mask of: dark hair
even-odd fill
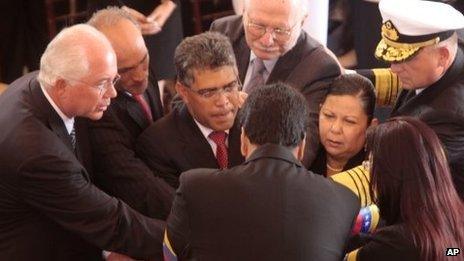
[[[368,125],[371,121],[373,119],[376,99],[374,87],[370,80],[358,74],[354,73],[355,74],[343,74],[334,79],[330,86],[327,95],[324,99],[322,103],[324,103],[327,96],[332,95],[336,96],[347,95],[354,96],[360,99],[364,113],[368,116]]]
[[[246,135],[252,144],[262,145],[266,143],[270,143],[277,144],[289,147],[295,147],[304,139],[308,123],[308,112],[307,103],[304,97],[296,90],[282,83],[276,83],[271,85],[261,86],[250,93],[245,102],[243,108],[240,113],[240,118],[242,126]]]
[[[206,32],[198,35],[185,38],[177,47],[175,51],[174,60],[175,65],[179,82],[189,86],[193,84],[195,79],[194,80],[193,70],[205,70],[203,69],[213,70],[223,66],[232,66],[236,69],[236,62],[233,50],[229,40],[226,36],[216,32]]]
[[[464,245],[464,205],[461,201],[454,187],[445,154],[438,138],[432,129],[419,120],[409,117],[395,117],[380,125],[375,129],[368,131],[367,148],[373,157],[371,169],[371,191],[377,191],[376,199],[382,216],[386,221],[388,225],[400,223],[404,224],[407,230],[411,232],[416,246],[420,249],[421,260],[445,260],[444,252],[447,247]]]

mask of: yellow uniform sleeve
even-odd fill
[[[373,203],[370,195],[369,186],[370,178],[369,174],[362,165],[356,167],[351,169],[331,176],[330,178],[339,183],[345,186],[355,193],[359,197],[360,201],[361,207],[365,207]]]
[[[391,70],[386,68],[378,68],[376,69],[372,69],[374,76],[374,85],[376,93],[376,102],[378,106],[389,106],[394,104],[399,93],[401,86],[397,75],[391,72]]]

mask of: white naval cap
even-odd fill
[[[382,38],[377,46],[375,53],[376,57],[387,62],[402,62],[414,56],[421,47],[435,44],[448,38],[458,29],[464,28],[464,15],[450,5],[439,2],[417,0],[380,0],[379,7],[383,22],[381,33]]]

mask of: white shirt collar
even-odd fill
[[[420,94],[423,90],[424,91],[425,88],[418,88],[420,89],[416,89],[415,92],[416,95]]]
[[[273,58],[275,59],[263,60],[264,65],[266,68],[267,73],[270,74],[272,71],[274,67],[277,62],[278,58]],[[253,51],[251,51],[250,54],[250,59],[249,63],[250,65],[257,56],[255,55]]]
[[[196,124],[199,128],[203,135],[206,139],[209,139],[209,136],[214,130],[207,127],[198,122],[195,118],[194,120]],[[224,131],[228,134],[229,134],[229,130]]]
[[[74,128],[74,118],[70,118],[65,115],[60,109],[49,95],[45,88],[40,83],[40,87],[46,98],[51,105],[63,121],[67,130],[68,134],[70,134],[71,133],[73,128]]]

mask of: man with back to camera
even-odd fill
[[[321,176],[308,171],[300,162],[303,157],[308,117],[308,111],[305,98],[297,91],[281,83],[261,87],[252,92],[246,100],[240,115],[242,127],[241,142],[241,151],[247,160],[242,164],[225,170],[209,169],[197,169],[184,172],[180,178],[180,183],[167,224],[164,243],[165,260],[243,260],[342,260],[345,244],[360,206],[358,200],[352,192],[343,186]]]
[[[176,89],[183,103],[162,119],[158,121],[144,131],[137,140],[137,153],[157,175],[163,178],[174,188],[178,188],[178,178],[181,172],[194,168],[204,167],[215,168],[225,168],[237,165],[243,162],[243,158],[240,153],[240,131],[235,119],[238,109],[241,85],[237,73],[236,64],[232,48],[227,38],[219,33],[208,32],[183,39],[181,44],[177,47],[174,58],[178,77],[176,85]]]
[[[314,159],[319,147],[318,130],[318,114],[320,105],[327,92],[327,86],[334,77],[340,75],[340,68],[336,60],[328,52],[326,48],[302,30],[302,25],[307,14],[306,1],[300,0],[270,0],[266,1],[254,0],[245,0],[243,16],[231,16],[219,19],[213,22],[211,30],[220,32],[228,36],[232,44],[237,61],[240,79],[244,84],[244,91],[248,93],[253,89],[265,83],[285,82],[300,91],[308,101],[309,109],[309,124],[306,150],[303,164],[308,168]]]
[[[116,94],[114,86],[118,79],[115,53],[105,36],[89,25],[76,25],[63,30],[50,42],[41,59],[40,71],[30,73],[16,80],[0,98],[0,124],[2,128],[0,135],[0,247],[0,256],[6,260],[101,260],[101,248],[144,259],[159,258],[164,222],[142,216],[121,201],[107,195],[92,184],[92,177],[78,159],[88,151],[82,151],[81,144],[86,140],[80,140],[80,130],[76,124],[83,117],[98,121]]]

